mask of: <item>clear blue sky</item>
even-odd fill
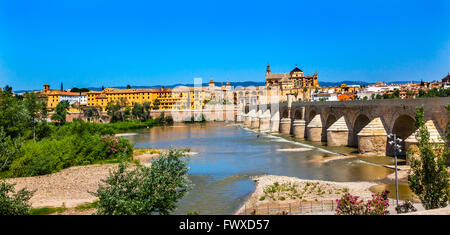
[[[0,86],[11,85],[15,90],[30,89],[40,89],[45,82],[56,88],[63,82],[65,88],[77,87],[173,84],[178,83],[193,83],[193,78],[200,77],[208,82],[211,75],[215,81],[264,81],[265,67],[269,61],[273,72],[288,72],[297,64],[307,74],[319,73],[319,81],[358,80],[362,81],[431,80],[442,79],[450,70],[450,1],[394,1],[333,1],[329,0],[307,1],[236,1],[232,0],[222,1],[156,1],[44,0],[38,1],[0,0]]]

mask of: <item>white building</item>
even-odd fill
[[[86,105],[87,103],[87,97],[85,93],[81,93],[81,94],[74,95],[66,94],[61,94],[59,97],[59,102],[67,100],[71,106],[73,104],[76,102],[77,102],[81,105]]]

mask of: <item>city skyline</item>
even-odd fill
[[[125,4],[101,1],[69,3],[45,1],[38,4],[18,1],[10,2],[0,1],[0,71],[0,86],[10,85],[15,90],[40,90],[45,82],[54,86],[64,82],[64,88],[81,87],[147,86],[156,85],[191,84],[194,78],[201,77],[205,83],[212,77],[215,81],[241,82],[245,81],[264,82],[265,67],[269,63],[275,73],[291,70],[297,64],[308,76],[318,72],[318,82],[361,81],[372,83],[379,81],[423,81],[439,80],[450,71],[450,26],[445,14],[450,8],[450,3],[443,1],[436,1],[431,4],[424,1],[398,2],[361,3],[353,1],[342,3],[313,3],[304,1],[290,2],[285,1],[275,4],[268,2],[225,3],[221,2],[163,3],[151,4],[135,1]]]

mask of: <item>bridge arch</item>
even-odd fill
[[[327,118],[325,123],[326,123],[325,127],[326,127],[327,130],[334,122],[336,122],[337,119],[335,115],[333,114],[329,114]]]
[[[404,140],[410,136],[415,130],[415,119],[411,117],[412,116],[405,114],[401,114],[403,115],[399,115],[393,122],[393,125],[391,131],[394,135],[395,133],[398,138],[400,138],[403,140],[400,144],[402,147],[402,151],[399,155],[405,155],[406,153]],[[387,147],[387,151],[388,155],[392,155],[394,154],[392,145],[388,144]]]
[[[294,119],[302,119],[303,117],[302,118],[302,113],[300,108],[298,108],[294,110]]]
[[[308,122],[310,122],[317,114],[317,113],[313,108],[309,113],[308,118]]]
[[[353,125],[352,132],[352,140],[351,142],[353,147],[357,147],[358,145],[358,140],[357,135],[370,121],[369,117],[367,115],[363,114],[359,114],[356,118]]]
[[[282,116],[280,117],[284,118],[288,118],[289,114],[288,109],[286,108],[284,108],[282,112]]]
[[[337,120],[335,115],[333,114],[329,114],[324,123],[326,124],[323,126],[322,135],[322,141],[325,142],[327,141],[327,129]]]

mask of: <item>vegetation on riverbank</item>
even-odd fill
[[[126,161],[121,162],[118,169],[110,172],[110,176],[103,180],[96,192],[91,193],[99,199],[98,203],[94,205],[97,210],[97,214],[104,215],[148,215],[155,214],[166,215],[176,209],[178,200],[182,198],[190,189],[189,181],[187,177],[188,168],[186,159],[182,151],[170,150],[167,154],[161,154],[161,156],[152,161],[151,167],[140,165],[132,169],[127,169]]]
[[[52,173],[71,166],[89,164],[104,160],[117,158],[118,154],[123,154],[128,157],[132,156],[133,147],[127,139],[114,137],[113,134],[119,132],[120,127],[116,126],[84,122],[79,120],[69,123],[65,123],[65,108],[61,106],[57,123],[48,123],[45,101],[33,93],[27,93],[23,96],[13,96],[9,89],[5,89],[0,94],[0,177],[15,177],[40,175]]]
[[[425,124],[424,106],[416,109],[416,136],[418,140],[417,148],[410,148],[407,154],[411,164],[411,172],[408,178],[410,188],[419,198],[426,209],[433,209],[446,207],[449,201],[450,189],[449,177],[446,164],[448,156],[448,150],[447,146],[448,140],[446,140],[444,144],[434,143],[430,143],[430,134]],[[447,108],[450,114],[449,105]]]

